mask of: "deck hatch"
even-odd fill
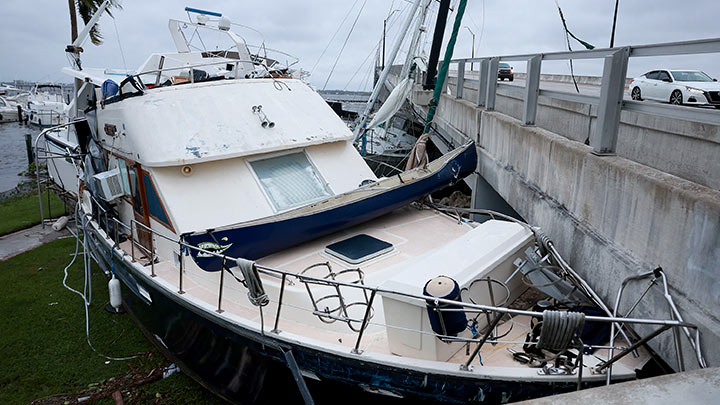
[[[351,264],[357,264],[371,259],[392,251],[394,248],[391,243],[381,240],[366,234],[360,234],[326,246],[325,252]]]

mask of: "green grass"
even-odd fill
[[[32,193],[28,195],[9,199],[0,203],[0,236],[30,227],[40,223],[40,218],[39,203],[37,194]],[[57,217],[65,214],[67,210],[64,205],[54,193],[49,193],[50,197],[49,206],[47,193],[43,193],[43,208],[46,218],[50,216]]]
[[[103,309],[108,300],[107,281],[102,272],[93,267],[93,301],[89,308],[91,342],[98,351],[111,357],[122,357],[142,353],[138,358],[125,361],[108,361],[88,347],[85,334],[85,313],[82,298],[62,287],[63,269],[71,259],[75,246],[75,238],[63,238],[0,263],[0,312],[2,320],[0,328],[0,404],[25,404],[40,399],[39,403],[59,403],[83,393],[129,374],[143,376],[158,368],[167,367],[170,363],[149,342],[127,314],[113,316]],[[120,389],[126,403],[180,403],[207,404],[217,403],[221,401],[181,372],[164,379],[129,389]],[[69,270],[68,285],[80,291],[83,283],[82,256]],[[114,404],[110,398],[105,398],[98,403]],[[67,395],[62,399],[52,398],[60,395]]]

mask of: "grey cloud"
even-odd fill
[[[311,1],[269,0],[251,3],[196,0],[190,3],[195,7],[222,12],[235,22],[251,26],[263,32],[267,47],[281,50],[300,58],[300,66],[307,70],[313,66],[354,1],[320,0]],[[24,79],[70,81],[59,70],[68,64],[63,50],[69,41],[69,20],[66,1],[39,0],[31,2],[10,2],[4,5],[0,35],[4,45],[4,56],[0,61],[0,80]],[[562,51],[566,45],[554,0],[515,0],[511,2],[492,0],[470,0],[463,23],[477,35],[476,56]],[[616,45],[633,45],[718,37],[716,18],[720,13],[720,3],[715,0],[701,0],[690,2],[620,0]],[[167,30],[167,18],[185,18],[184,4],[168,0],[144,2],[126,0],[114,16],[128,69],[136,69],[152,52],[171,51],[174,47]],[[356,89],[368,75],[372,60],[359,73],[358,69],[380,40],[383,21],[391,7],[403,9],[409,7],[406,1],[369,0],[333,74],[328,88],[342,88],[357,71],[350,88]],[[572,32],[598,47],[608,47],[614,0],[589,1],[558,0]],[[100,21],[106,44],[99,47],[85,44],[84,66],[122,68],[123,63],[113,21],[106,16]],[[645,58],[631,61],[629,75],[637,74],[656,65],[677,64],[704,69],[714,76],[720,76],[720,65],[717,54],[679,58]],[[358,9],[360,1],[314,71],[311,80],[316,86],[323,86]],[[470,57],[471,35],[464,28],[459,35],[455,57]],[[579,63],[575,64],[577,73],[598,74],[598,63]],[[543,70],[553,69],[565,73],[568,64],[546,64]],[[393,42],[399,23],[394,23],[387,47]],[[573,49],[580,49],[580,44],[573,42]],[[434,25],[434,20],[426,23],[431,29]],[[483,4],[485,8],[485,21],[482,17]]]

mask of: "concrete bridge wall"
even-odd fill
[[[593,130],[593,106],[542,99],[536,127],[522,126],[519,120],[521,102],[506,89],[499,89],[495,112],[484,111],[471,102],[446,94],[442,96],[436,117],[437,129],[456,145],[469,138],[476,141],[479,158],[478,172],[517,211],[531,223],[542,227],[554,240],[561,252],[608,303],[613,303],[621,282],[625,277],[661,266],[668,272],[672,295],[686,320],[701,325],[704,352],[710,366],[720,365],[720,251],[720,192],[716,190],[720,180],[718,162],[718,128],[699,127],[696,133],[692,125],[664,122],[661,118],[633,116],[624,111],[617,156],[596,157],[583,142]],[[668,318],[668,307],[659,290],[653,290],[631,315],[641,317]],[[673,365],[675,356],[670,333],[666,332],[653,346]],[[621,313],[627,310],[644,288],[643,284],[629,289],[621,306]],[[683,350],[688,368],[698,367],[687,342],[683,340]],[[421,107],[430,99],[428,93],[418,90],[413,95],[414,104]],[[474,100],[477,93],[466,88],[465,98]],[[684,156],[670,159],[674,152]]]
[[[706,124],[623,110],[621,117],[617,148],[617,155],[714,189],[720,190],[720,126]],[[594,133],[597,117],[597,106],[585,103],[560,100],[541,96],[539,100],[536,126],[546,129],[575,141],[584,142]],[[521,120],[523,107],[523,88],[499,85],[495,110]],[[465,86],[463,99],[468,100],[477,100],[477,82],[470,82]],[[456,91],[452,82],[449,87],[452,94]]]

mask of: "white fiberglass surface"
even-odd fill
[[[300,152],[251,162],[252,167],[268,197],[277,211],[282,211],[309,202],[332,195],[328,188],[306,156],[304,152]]]

